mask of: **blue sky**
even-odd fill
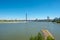
[[[0,0],[0,19],[25,19],[25,15],[27,12],[28,18],[29,19],[37,19],[35,18],[42,19],[46,19],[48,15],[52,20],[52,18],[59,17],[60,17],[60,0]]]

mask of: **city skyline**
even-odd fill
[[[0,19],[26,19],[26,12],[27,14],[27,18],[31,20],[32,19],[37,19],[35,18],[40,19],[47,19],[47,15],[48,17],[49,15],[50,19],[55,19],[53,18],[58,17],[59,19],[60,15],[60,0],[0,0]]]

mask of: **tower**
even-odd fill
[[[26,14],[26,22],[27,20],[27,12]]]

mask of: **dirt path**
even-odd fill
[[[54,40],[54,38],[51,33],[47,30],[42,30],[45,40],[46,40],[48,36],[52,37]]]

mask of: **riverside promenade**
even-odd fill
[[[53,39],[54,39],[54,38],[51,33],[47,30],[42,30],[43,36],[44,34],[44,39],[47,40],[48,35],[49,36]]]

